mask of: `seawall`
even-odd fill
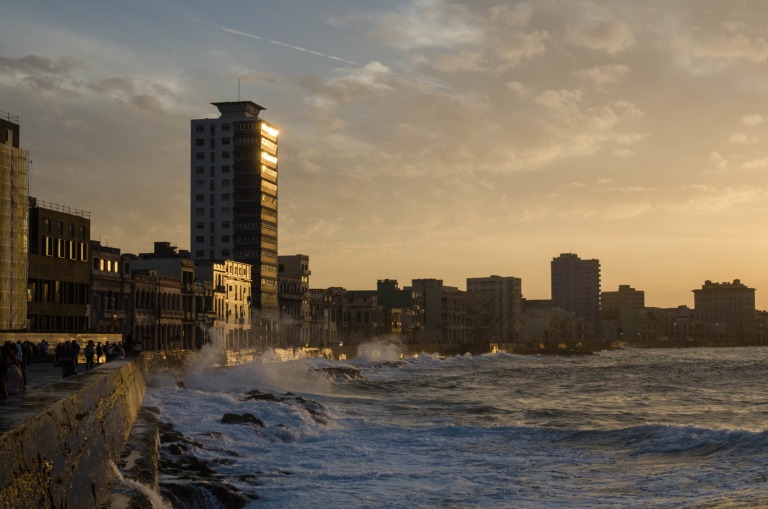
[[[117,462],[141,406],[146,388],[146,361],[142,358],[111,362],[77,376],[54,382],[43,387],[0,402],[0,509],[99,508],[110,492],[110,482],[114,474],[112,464]]]

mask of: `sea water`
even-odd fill
[[[443,358],[426,354],[400,360],[398,353],[380,346],[349,362],[312,358],[281,362],[267,357],[239,367],[190,370],[182,380],[155,379],[144,403],[188,442],[183,452],[163,446],[162,457],[191,456],[212,468],[211,478],[248,497],[247,507],[260,508],[495,508],[614,508],[699,508],[768,507],[768,348],[628,349],[571,357],[494,354]],[[221,423],[225,413],[254,416],[261,422]]]

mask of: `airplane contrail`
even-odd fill
[[[316,51],[263,37],[250,33],[218,25],[210,25],[216,28],[231,34],[243,36],[272,44],[336,61],[360,67],[364,65],[363,64],[336,56]],[[448,86],[435,82],[399,73],[383,68],[383,71],[402,78],[450,90],[456,90]]]

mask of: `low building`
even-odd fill
[[[90,281],[91,272],[89,251],[90,235],[90,212],[41,201],[30,196],[29,201],[29,237],[27,290],[28,302],[28,330],[32,332],[83,332],[89,327]]]

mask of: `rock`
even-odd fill
[[[252,414],[246,413],[241,415],[232,413],[225,413],[220,422],[227,424],[235,424],[252,423],[257,425],[260,427],[266,427],[266,423]]]

